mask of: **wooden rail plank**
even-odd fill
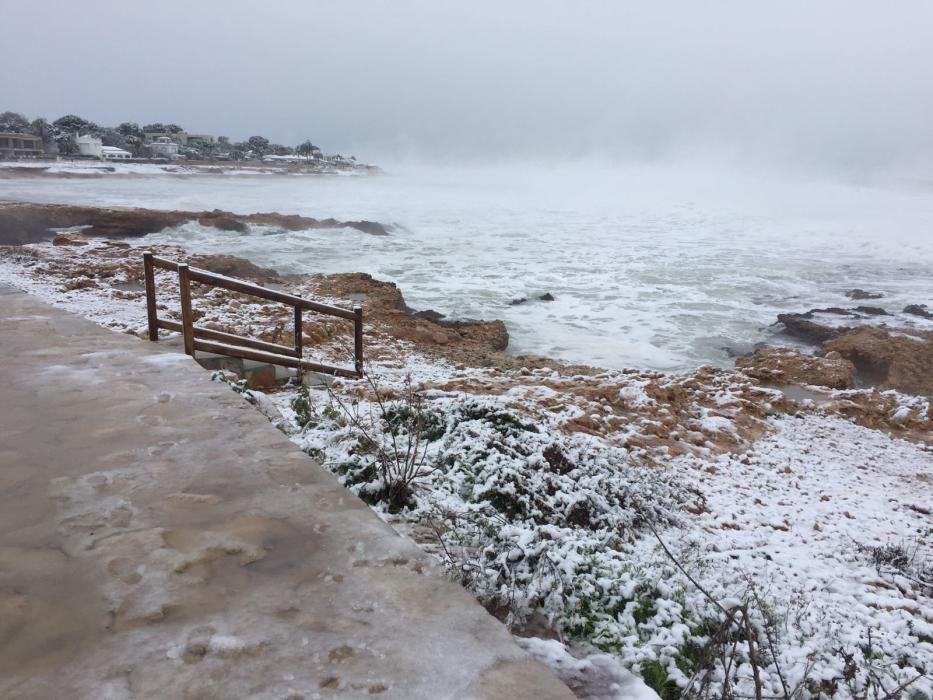
[[[353,307],[354,321],[354,356],[356,373],[361,377],[363,372],[363,312],[360,306]]]
[[[265,288],[254,284],[195,268],[190,268],[190,276],[191,280],[208,284],[230,290],[247,294],[328,315],[336,316],[350,320],[354,319],[353,311],[334,306],[313,302],[294,295]]]
[[[146,252],[143,257],[144,259],[144,271],[146,291],[147,314],[148,322],[148,332],[150,341],[158,341],[158,321],[153,261],[154,255],[150,252]]]
[[[149,338],[157,342],[159,328],[180,332],[184,340],[185,352],[192,356],[199,350],[297,368],[299,372],[306,370],[350,378],[362,377],[363,370],[362,308],[357,306],[351,311],[335,306],[309,301],[297,296],[281,292],[162,258],[146,252],[144,258]],[[192,281],[289,305],[294,308],[294,347],[243,337],[228,333],[195,327],[190,286]],[[302,309],[354,321],[354,370],[346,369],[309,361],[302,359],[303,347]],[[154,268],[177,272],[179,279],[182,323],[157,318]]]
[[[179,279],[182,322],[182,331],[184,342],[185,353],[193,357],[195,353],[195,346],[193,328],[194,323],[190,289],[190,271],[187,264],[179,264],[177,267]]]
[[[215,340],[229,344],[237,344],[272,353],[298,356],[294,348],[274,343],[243,337],[228,333],[204,328],[194,327],[193,330],[195,338]],[[158,319],[158,326],[163,329],[183,333],[183,325],[177,322],[163,319]]]
[[[195,339],[194,344],[197,350],[275,364],[298,369],[302,369],[330,375],[351,378],[358,378],[357,372],[353,370],[326,365],[299,359],[291,356],[286,356],[206,341]]]

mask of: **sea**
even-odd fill
[[[343,220],[373,220],[394,226],[390,236],[376,236],[351,229],[297,231],[255,226],[245,233],[225,232],[191,223],[148,236],[153,243],[178,243],[194,252],[235,254],[285,274],[364,272],[399,285],[410,308],[435,310],[453,319],[504,319],[511,335],[510,350],[609,368],[688,370],[704,364],[724,366],[757,346],[791,343],[774,324],[779,313],[870,303],[896,312],[908,304],[933,304],[933,182],[918,180],[851,179],[755,172],[678,164],[513,163],[453,165],[385,164],[379,176],[114,174],[100,177],[29,177],[0,179],[0,199],[190,210],[220,209],[243,213],[272,211]],[[845,292],[858,288],[884,296],[870,302],[849,300]]]

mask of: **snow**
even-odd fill
[[[585,700],[659,700],[659,696],[644,684],[642,680],[626,669],[613,656],[606,654],[592,654],[581,659],[574,657],[560,641],[534,638],[519,639],[520,645],[534,657],[552,669],[575,692],[576,696]]]
[[[910,681],[909,690],[933,698],[933,601],[929,581],[933,551],[933,447],[857,425],[809,401],[790,414],[776,411],[778,393],[751,387],[739,373],[698,371],[681,375],[613,370],[582,377],[549,369],[509,372],[454,366],[422,355],[373,331],[366,339],[378,360],[367,368],[385,399],[380,403],[366,383],[342,380],[308,393],[310,422],[297,425],[294,388],[269,395],[242,394],[392,524],[446,564],[449,572],[510,626],[530,653],[546,662],[584,697],[655,697],[633,675],[685,689],[704,677],[692,658],[725,622],[723,610],[746,609],[761,648],[774,644],[761,663],[762,693],[781,696],[785,685],[804,697],[821,683],[835,687],[835,698],[858,696],[880,681],[887,692]],[[68,254],[91,258],[107,250],[93,241],[78,252],[42,244],[43,259],[23,255],[0,257],[0,279],[116,330],[142,334],[146,321],[139,292],[125,292],[121,276],[69,290],[67,271],[44,275]],[[390,473],[411,453],[407,440],[417,433],[414,464],[420,470],[407,506],[392,508],[385,496],[386,479],[373,466],[387,455]],[[755,696],[754,679],[745,648],[739,648],[729,672],[714,659],[707,678],[713,691]],[[205,320],[259,327],[272,322],[260,306],[224,307],[221,297],[205,296]],[[928,410],[929,399],[885,392],[893,400],[892,419],[905,421]],[[239,640],[220,638],[217,653],[237,653]],[[826,393],[839,402],[859,397],[858,390]],[[658,398],[668,392],[684,396],[679,408]],[[176,362],[182,355],[154,354],[152,362]],[[178,294],[159,294],[172,313]],[[906,552],[904,562],[883,554]]]

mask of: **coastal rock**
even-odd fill
[[[845,296],[854,300],[869,300],[882,298],[884,294],[869,292],[859,288],[856,288],[845,292]]]
[[[83,246],[87,245],[87,241],[73,236],[65,235],[58,235],[52,240],[52,244],[56,246]]]
[[[813,312],[778,314],[778,322],[783,325],[785,333],[792,336],[813,344],[819,344],[851,330],[851,327],[833,327],[813,321]]]
[[[555,300],[555,297],[549,292],[548,292],[535,297],[538,301],[544,301],[549,302]],[[513,306],[523,305],[529,302],[529,299],[525,297],[517,298],[510,301],[508,305]]]
[[[933,394],[933,344],[928,337],[913,337],[902,334],[893,334],[883,328],[861,327],[831,339],[822,346],[825,353],[836,352],[854,364],[860,377],[869,383],[909,393]]]
[[[456,330],[460,337],[479,345],[490,348],[495,351],[503,351],[507,349],[509,342],[509,334],[503,321],[499,320],[490,321],[470,320],[462,321],[445,321],[441,323],[443,328]]]
[[[311,278],[315,295],[330,298],[351,300],[362,305],[366,322],[378,321],[393,337],[435,350],[438,346],[456,352],[467,347],[482,351],[502,351],[508,347],[509,337],[505,324],[501,321],[463,320],[447,320],[444,315],[434,310],[414,311],[406,304],[401,292],[394,283],[375,280],[371,275],[363,273],[345,273],[329,275],[316,275]]]
[[[837,353],[830,353],[822,357],[814,356],[783,348],[757,349],[753,354],[736,360],[736,367],[749,376],[769,384],[802,384],[824,386],[835,389],[849,389],[854,387],[856,369],[854,364]]]
[[[864,306],[857,306],[854,310],[860,313],[871,316],[884,315],[890,315],[886,310],[880,307]]]
[[[428,310],[418,311],[411,314],[413,318],[428,320],[437,323],[441,321],[445,318],[445,315],[433,310]]]
[[[245,279],[264,284],[270,283],[275,284],[281,284],[286,282],[275,269],[260,267],[243,258],[230,255],[218,254],[214,255],[198,255],[189,257],[187,261],[189,265],[227,276]]]
[[[219,210],[197,212],[130,208],[105,208],[65,205],[12,203],[0,205],[0,244],[19,245],[53,239],[55,235],[51,229],[74,228],[82,227],[82,233],[88,236],[119,237],[134,237],[154,233],[192,221],[224,231],[246,232],[249,225],[269,226],[292,231],[335,228],[351,228],[373,235],[387,235],[392,227],[370,221],[353,221],[343,222],[332,219],[320,220],[305,216],[271,213],[238,214]]]
[[[926,305],[912,304],[907,306],[903,309],[903,313],[916,316],[927,319],[933,320],[933,313],[927,310]]]
[[[394,227],[376,222],[365,220],[359,221],[342,222],[341,227],[349,227],[371,235],[382,236],[387,236]]]

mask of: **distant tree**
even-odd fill
[[[175,134],[185,132],[184,128],[178,125],[173,123],[174,124],[165,124],[164,130],[169,133]]]
[[[166,129],[165,125],[161,123],[152,123],[141,127],[143,132],[150,133],[165,133]]]
[[[306,141],[300,144],[296,147],[296,151],[299,155],[303,156],[310,161],[314,147],[310,140],[306,140]]]
[[[225,136],[220,136],[218,137],[217,138],[217,143],[221,145],[226,147],[230,145],[230,141],[229,137]]]
[[[249,138],[247,143],[250,150],[251,150],[260,158],[269,151],[269,140],[261,136],[253,136]]]
[[[101,131],[100,137],[102,142],[102,145],[114,147],[129,151],[133,151],[132,144],[128,143],[128,138],[123,136],[118,130],[112,129],[105,129]]]
[[[198,144],[201,152],[201,157],[205,159],[213,159],[217,155],[219,148],[216,142],[205,141]]]
[[[139,139],[143,138],[144,132],[137,123],[128,122],[124,122],[117,126],[115,130],[125,138],[131,137],[135,137]]]
[[[294,153],[294,149],[290,147],[279,144],[269,144],[268,150],[273,154],[279,156],[291,155]]]
[[[52,125],[56,133],[61,134],[90,133],[96,133],[101,129],[95,124],[76,115],[70,114],[61,117],[53,122]]]
[[[34,135],[40,137],[44,143],[49,143],[53,138],[52,127],[45,118],[36,118],[30,125],[29,131]]]
[[[0,113],[0,132],[25,133],[29,133],[30,129],[30,124],[27,118],[21,114],[7,111]]]
[[[59,154],[64,155],[74,155],[79,152],[79,148],[71,135],[63,135],[56,140]]]

